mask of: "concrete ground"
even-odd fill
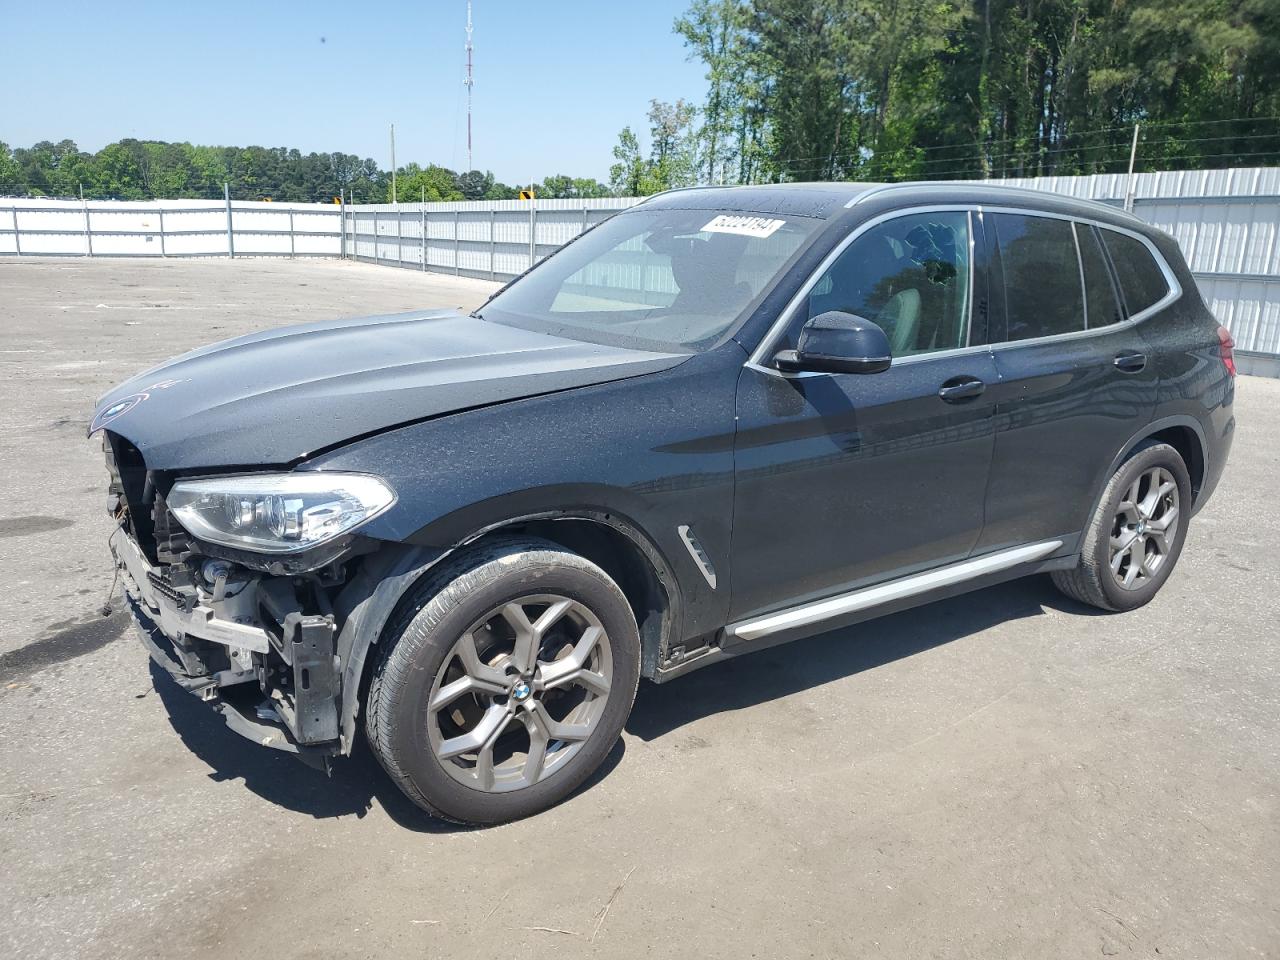
[[[121,614],[97,615],[110,581],[102,453],[83,433],[96,397],[118,379],[184,349],[272,324],[480,301],[491,285],[342,261],[0,261],[0,485],[0,955],[17,958],[354,957],[1078,957],[1099,955],[1224,958],[1280,956],[1280,507],[1280,380],[1240,379],[1233,461],[1215,498],[1195,521],[1177,571],[1154,603],[1127,616],[1099,616],[1058,596],[1045,578],[1029,579],[751,656],[641,692],[626,734],[600,775],[563,806],[512,826],[465,831],[428,819],[404,800],[364,751],[328,778],[241,739],[149,665]]]

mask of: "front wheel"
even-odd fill
[[[366,705],[366,727],[373,750],[388,773],[414,802],[431,813],[459,822],[489,824],[520,818],[550,807],[571,793],[599,766],[617,740],[630,711],[638,684],[640,644],[635,618],[619,586],[597,565],[548,541],[528,539],[490,544],[457,557],[420,587],[394,629],[388,631],[374,668]]]
[[[1075,568],[1051,573],[1055,586],[1078,601],[1109,611],[1128,611],[1149,602],[1172,573],[1185,540],[1191,504],[1191,488],[1188,470],[1180,454],[1168,444],[1152,442],[1136,450],[1115,472],[1108,483],[1084,535],[1080,558]]]

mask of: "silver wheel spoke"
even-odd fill
[[[1146,520],[1153,517],[1162,499],[1177,488],[1172,482],[1162,482],[1160,471],[1152,477],[1150,488],[1147,496],[1139,505],[1139,511]]]
[[[1124,575],[1123,582],[1126,587],[1131,587],[1137,578],[1140,571],[1140,564],[1131,554],[1129,566]]]
[[[515,635],[514,647],[511,660],[522,673],[532,669],[535,663],[538,650],[538,638],[534,627],[524,610],[522,604],[517,602],[509,602],[502,608],[501,615],[511,627]]]
[[[512,714],[505,707],[494,704],[489,707],[476,725],[468,732],[441,742],[437,751],[438,756],[442,759],[448,759],[467,753],[479,751],[499,735],[510,720]]]
[[[534,711],[525,711],[525,722],[530,742],[529,749],[521,775],[527,784],[536,783],[541,777],[545,764],[547,751],[551,740],[548,732]]]
[[[1118,575],[1124,559],[1129,554],[1129,547],[1127,546],[1114,552],[1111,559],[1110,565],[1113,573]]]
[[[587,629],[569,654],[557,660],[539,665],[539,683],[542,689],[552,689],[576,683],[601,696],[608,695],[610,682],[603,675],[586,669],[591,653],[604,635],[600,628],[592,626]]]
[[[1171,524],[1175,524],[1178,517],[1178,507],[1174,506],[1169,506],[1160,516],[1152,519],[1148,523],[1148,529],[1153,531],[1170,532]]]
[[[570,742],[585,741],[590,735],[592,728],[590,723],[579,723],[557,722],[549,715],[543,705],[535,702],[529,709],[536,716],[536,722],[544,728],[550,740],[558,740]]]
[[[440,688],[430,702],[429,710],[441,710],[468,693],[499,695],[506,692],[506,684],[496,684],[487,682],[468,675],[464,676]]]
[[[545,637],[547,633],[574,605],[573,601],[568,599],[561,599],[548,607],[534,625],[534,633],[540,641]]]
[[[456,648],[457,655],[462,662],[466,674],[479,683],[500,691],[505,690],[507,678],[503,671],[482,662],[478,654],[475,642],[474,633],[469,631],[461,637]]]

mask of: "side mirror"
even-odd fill
[[[859,316],[839,311],[829,311],[812,318],[801,329],[796,350],[781,350],[774,359],[778,369],[787,372],[877,373],[889,369],[893,355],[886,334],[876,323]]]

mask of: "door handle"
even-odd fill
[[[985,382],[977,378],[966,376],[959,376],[946,381],[941,387],[938,392],[939,397],[946,402],[953,403],[961,402],[978,397],[985,391]]]
[[[1141,353],[1128,353],[1116,355],[1113,362],[1115,367],[1123,373],[1136,373],[1141,371],[1145,368],[1147,361],[1146,355]]]

